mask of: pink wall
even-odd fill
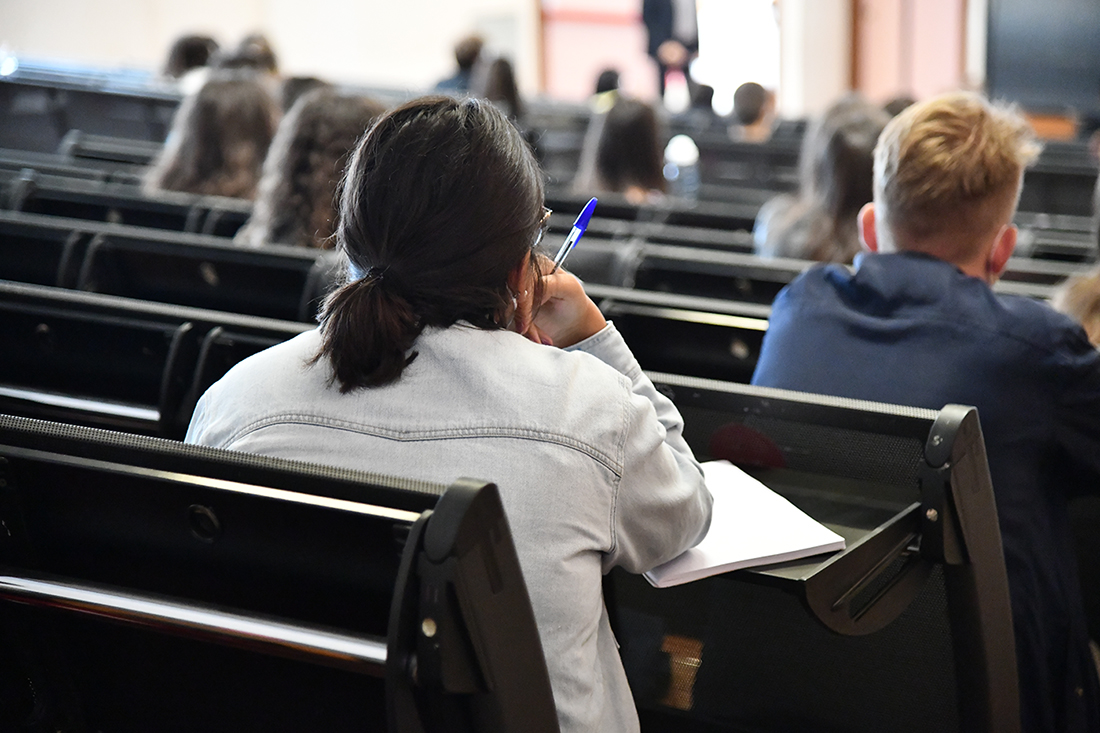
[[[857,15],[856,34],[857,51],[856,88],[873,101],[884,101],[901,94],[911,95],[919,99],[964,86],[965,28],[966,0],[854,0]]]
[[[963,87],[965,77],[965,0],[909,0],[914,7],[913,18],[913,54],[915,62],[912,70],[913,88],[919,99]]]
[[[626,93],[645,98],[656,98],[656,66],[646,53],[646,38],[640,15],[641,1],[597,0],[559,2],[545,2],[543,7],[544,91],[549,97],[571,101],[582,101],[592,94],[599,71],[609,67],[617,69],[621,76],[621,86]]]

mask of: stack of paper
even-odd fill
[[[645,576],[655,587],[670,587],[732,570],[794,560],[820,553],[844,549],[845,543],[842,537],[810,517],[774,491],[726,461],[716,461],[703,464],[706,483],[714,498],[712,521],[707,535],[700,543],[672,560],[649,571]]]

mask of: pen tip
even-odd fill
[[[588,202],[577,219],[576,226],[583,228],[586,227],[593,214],[595,208],[598,202],[597,198],[593,197]]]

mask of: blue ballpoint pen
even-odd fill
[[[575,221],[569,234],[554,259],[554,266],[550,274],[554,273],[558,270],[585,232],[598,201],[594,196],[587,203]]]

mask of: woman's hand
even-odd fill
[[[599,309],[586,294],[580,281],[573,275],[563,270],[542,277],[542,298],[540,303],[535,303],[535,272],[526,260],[513,274],[509,284],[515,293],[516,306],[511,321],[511,328],[534,342],[564,348],[575,344],[602,330],[607,324]],[[536,265],[545,273],[553,269],[553,262],[540,254]]]
[[[597,333],[606,326],[606,321],[596,304],[587,296],[580,281],[574,275],[559,269],[555,274],[543,276],[542,302],[538,304],[533,303],[533,284],[518,301],[516,324],[522,334],[534,341],[563,348],[573,345]],[[544,258],[539,264],[548,270],[553,264]]]

